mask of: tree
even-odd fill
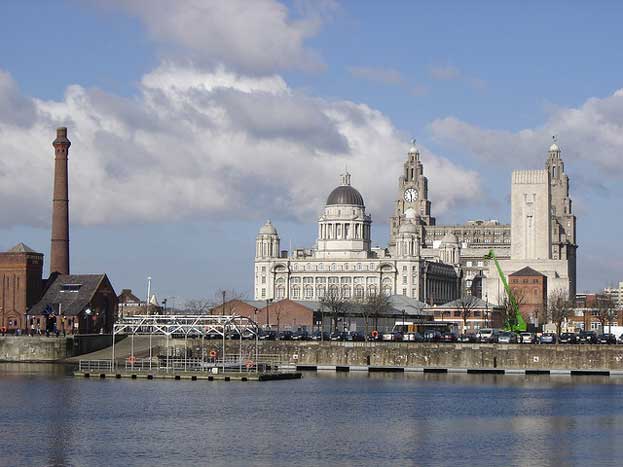
[[[567,320],[570,315],[573,305],[569,300],[568,293],[561,289],[556,289],[549,294],[547,308],[547,319],[556,325],[557,334],[561,334],[561,327],[563,322]]]
[[[612,300],[609,296],[603,295],[597,295],[595,298],[595,309],[597,318],[601,325],[602,329],[602,333],[605,333],[606,325],[611,323],[616,317],[616,309]]]
[[[389,297],[380,291],[379,293],[369,294],[361,299],[359,304],[364,321],[365,335],[368,337],[369,321],[372,317],[374,320],[374,328],[378,328],[378,316],[387,313],[391,308],[391,303]]]
[[[467,330],[467,321],[469,317],[473,315],[473,310],[478,307],[479,301],[477,297],[471,295],[467,295],[457,300],[457,307],[460,313],[461,317],[463,321],[463,333],[465,334]]]
[[[331,316],[333,323],[332,328],[333,332],[337,332],[338,324],[338,320],[340,316],[344,315],[351,305],[349,301],[348,301],[340,295],[339,290],[336,286],[332,286],[321,299],[321,307],[326,308]]]
[[[191,299],[186,302],[184,306],[184,311],[193,314],[205,314],[210,308],[212,304],[211,300],[205,299]]]
[[[518,322],[517,311],[514,306],[507,293],[504,293],[500,304],[501,310],[502,320],[506,329],[513,329],[519,324]],[[512,290],[515,301],[516,306],[518,310],[525,301],[525,296],[521,290]]]

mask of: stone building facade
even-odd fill
[[[559,145],[555,142],[550,146],[544,170],[513,171],[511,189],[511,224],[502,224],[496,220],[474,220],[454,225],[437,225],[429,195],[429,186],[418,148],[411,147],[398,179],[398,196],[390,222],[390,239],[387,248],[371,248],[370,226],[373,218],[366,212],[362,195],[350,185],[350,174],[344,174],[340,185],[329,195],[323,212],[318,221],[318,237],[314,247],[281,252],[279,235],[270,220],[261,228],[257,237],[255,261],[255,299],[319,300],[331,289],[338,291],[346,299],[356,299],[375,292],[404,295],[429,304],[444,304],[464,295],[474,295],[494,303],[501,303],[505,293],[495,265],[484,257],[490,250],[494,251],[506,275],[529,266],[548,277],[548,286],[565,290],[571,296],[575,293],[576,223],[569,194],[569,178],[565,173]]]
[[[337,293],[346,300],[355,300],[381,292],[389,295],[400,294],[432,304],[447,303],[460,295],[460,271],[451,263],[443,262],[441,253],[424,259],[421,250],[421,234],[419,212],[423,212],[426,219],[432,222],[428,215],[431,203],[421,203],[421,211],[410,210],[401,221],[394,238],[394,244],[386,248],[371,248],[371,217],[366,211],[362,195],[351,185],[350,174],[346,173],[342,177],[341,184],[330,193],[323,212],[318,220],[318,237],[315,247],[310,249],[296,249],[289,254],[280,251],[280,240],[276,229],[269,220],[259,231],[256,242],[255,273],[255,299],[321,300],[327,293]],[[441,250],[447,260],[458,260],[458,246],[456,238],[447,238]],[[413,148],[409,155],[411,163],[419,161],[419,155]],[[427,181],[422,179],[420,163],[418,188],[427,187]]]

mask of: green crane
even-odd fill
[[[493,250],[490,250],[488,254],[484,256],[485,259],[494,261],[499,275],[502,282],[515,315],[515,323],[507,317],[505,324],[505,329],[512,331],[525,331],[527,328],[526,323],[521,314],[518,305],[514,296]]]

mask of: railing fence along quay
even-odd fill
[[[301,378],[301,373],[291,368],[286,368],[278,355],[260,355],[258,345],[260,326],[249,318],[237,315],[137,315],[121,318],[113,327],[112,354],[110,360],[80,360],[78,374],[87,377],[98,372],[101,378],[108,376],[118,378],[129,375],[134,378],[144,375],[149,379],[172,376],[176,379],[190,378],[195,379],[202,375],[201,379],[239,379],[243,380],[296,379]],[[213,348],[207,356],[189,357],[188,337],[203,339],[215,336],[220,340],[220,352]],[[129,340],[129,356],[117,360],[115,345],[116,335],[127,335]],[[135,355],[134,338],[136,336],[148,336],[148,357]],[[165,336],[164,354],[153,355],[152,336]],[[226,354],[226,343],[227,339],[237,339],[239,343],[239,353]],[[254,348],[252,352],[243,353],[243,340],[254,340]],[[174,337],[178,343],[183,339],[183,357],[176,355],[180,349],[178,345],[173,346],[176,350],[172,352],[171,341]]]

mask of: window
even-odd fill
[[[313,288],[311,287],[306,287],[305,290],[304,295],[305,293],[305,299],[307,300],[311,300],[313,297]]]
[[[407,294],[407,290],[408,289],[404,288],[402,290],[402,295],[406,296]]]
[[[78,292],[80,289],[82,285],[83,284],[63,284],[61,288],[61,292]]]
[[[298,287],[293,287],[292,290],[292,295],[293,299],[300,299],[300,288]]]
[[[466,264],[467,267],[472,267],[472,263],[473,265],[472,261],[467,261]]]
[[[266,276],[262,276],[262,278],[261,283],[264,284],[266,283]]]
[[[410,296],[415,297],[417,296],[417,289],[413,288],[415,289],[412,289],[412,295]]]
[[[404,276],[402,276],[402,281],[403,285],[406,285],[408,283],[408,279],[406,275]]]
[[[261,297],[264,298],[266,297],[266,289],[264,288],[262,288]]]
[[[262,266],[262,272],[265,273],[266,271],[266,266]]]
[[[455,310],[454,313],[454,317],[461,317],[461,311],[459,310]]]
[[[403,273],[406,273],[407,271],[407,266],[403,266],[402,269]]]

